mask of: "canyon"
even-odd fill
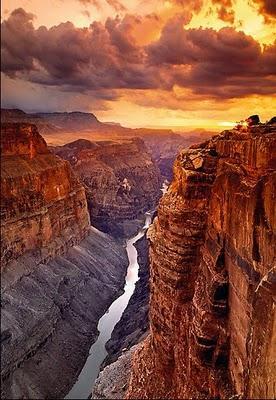
[[[128,261],[124,245],[91,226],[84,188],[72,170],[69,163],[51,153],[35,125],[24,123],[3,123],[1,127],[1,233],[2,240],[1,287],[1,398],[62,398],[68,391],[86,359],[91,345],[96,339],[98,334],[98,321],[114,300],[122,293]]]
[[[159,169],[149,154],[143,141],[139,138],[122,141],[124,142],[109,141],[93,142],[81,139],[65,145],[51,148],[55,154],[69,161],[73,169],[85,187],[88,207],[93,225],[102,231],[109,233],[116,237],[129,237],[135,234],[146,211],[154,209],[161,195],[160,187],[162,183]]]
[[[150,335],[134,353],[132,360],[132,371],[126,398],[275,398],[276,365],[275,348],[276,333],[275,328],[275,296],[276,290],[275,247],[276,243],[275,172],[276,126],[272,122],[223,132],[209,141],[180,152],[174,166],[174,178],[167,192],[160,201],[158,215],[148,233],[150,244]]]
[[[275,118],[268,123],[247,125],[223,132],[210,140],[181,151],[177,157],[174,166],[174,178],[159,204],[156,217],[147,234],[150,246],[150,278],[149,333],[143,341],[128,350],[127,341],[124,349],[117,354],[118,358],[101,372],[95,384],[92,398],[101,399],[217,398],[275,398],[276,342],[275,319],[276,269],[275,257],[276,239],[275,203],[276,131]]]
[[[189,149],[181,149],[174,163],[172,181],[162,197],[146,238],[142,235],[135,244],[138,254],[139,279],[136,283],[134,292],[106,344],[107,355],[93,390],[92,398],[274,398],[276,375],[275,295],[276,291],[275,248],[276,243],[275,176],[276,125],[273,119],[265,124],[254,122],[226,131],[200,143],[196,134]],[[48,131],[53,138],[60,134],[52,129],[65,115],[36,116],[44,138],[40,134],[38,128],[26,117],[24,122],[6,122],[1,125],[1,224],[2,244],[1,284],[2,296],[1,329],[1,394],[3,398],[64,398],[81,371],[92,345],[97,342],[100,329],[99,320],[104,319],[123,293],[128,262],[124,239],[133,235],[142,224],[145,211],[154,209],[161,195],[160,187],[165,178],[170,180],[172,160],[176,145],[159,148],[149,139],[153,133],[148,131],[146,136],[114,137],[85,135],[85,128],[80,132],[78,119],[89,119],[86,126],[102,124],[94,116],[71,115],[68,124],[76,130],[74,142],[46,144]],[[10,111],[13,120],[15,111]]]

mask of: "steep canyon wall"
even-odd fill
[[[276,333],[275,326],[275,298],[276,290],[275,249],[276,241],[275,174],[276,126],[271,124],[249,127],[245,133],[238,130],[226,131],[199,146],[180,152],[175,163],[173,181],[160,203],[157,217],[149,231],[151,268],[150,287],[150,335],[134,355],[128,398],[227,398],[237,395],[243,398],[275,398],[276,367],[275,346]]]
[[[88,355],[90,346],[96,339],[98,321],[112,302],[121,292],[128,263],[127,255],[125,249],[110,237],[90,226],[90,221],[84,187],[73,171],[69,163],[51,153],[34,125],[26,123],[6,123],[1,126],[1,286],[1,398],[11,399],[24,398],[62,398],[68,393]]]
[[[2,268],[11,260],[16,259],[27,251],[39,251],[42,260],[48,257],[64,253],[66,249],[77,243],[87,235],[90,223],[84,188],[72,171],[69,163],[53,155],[48,149],[46,143],[39,134],[35,125],[15,123],[6,123],[1,125],[1,202]]]

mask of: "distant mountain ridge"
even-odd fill
[[[47,143],[51,146],[64,145],[79,139],[85,139],[94,142],[98,142],[102,141],[109,142],[120,142],[134,138],[142,138],[152,158],[157,164],[163,177],[169,180],[172,178],[172,165],[177,154],[181,149],[186,148],[193,144],[198,143],[210,138],[215,133],[202,130],[194,130],[190,132],[177,133],[170,129],[136,128],[128,128],[116,123],[99,121],[93,113],[88,113],[76,111],[72,112],[36,113],[29,114],[18,109],[1,109],[1,122],[22,122],[35,124]]]
[[[102,124],[96,117],[93,113],[86,113],[78,111],[68,112],[39,113],[27,113],[19,109],[5,109],[1,108],[1,122],[24,122],[33,123],[43,127],[49,127],[46,131],[50,130],[51,131],[70,130],[68,131],[83,130],[93,128]]]

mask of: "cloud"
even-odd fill
[[[43,26],[35,29],[32,23],[34,16],[18,8],[1,25],[2,33],[1,44],[2,62],[1,69],[7,76],[20,79],[48,87],[55,87],[64,92],[87,94],[92,92],[94,97],[103,100],[113,100],[117,98],[120,90],[163,90],[171,93],[175,86],[188,89],[195,95],[208,96],[219,99],[228,99],[256,94],[266,95],[275,92],[276,56],[276,44],[261,49],[259,43],[249,36],[232,28],[224,28],[217,31],[209,28],[189,29],[183,27],[190,21],[190,13],[186,12],[169,20],[163,28],[159,39],[147,45],[138,45],[132,32],[153,16],[139,17],[127,14],[122,18],[108,18],[105,23],[93,22],[88,28],[77,28],[70,22],[62,23],[49,29]],[[232,2],[225,0],[225,6]]]
[[[257,5],[259,10],[260,14],[264,15],[264,16],[268,21],[272,18],[276,18],[276,1],[274,0],[252,0],[255,5]]]
[[[181,21],[174,19],[165,26],[159,40],[148,46],[149,59],[153,65],[171,65],[173,82],[180,86],[192,89],[194,93],[206,94],[220,98],[231,98],[254,94],[269,94],[275,92],[276,86],[276,44],[265,47],[263,52],[258,42],[249,36],[232,28],[223,28],[218,31],[211,29],[184,29]]]
[[[90,19],[91,17],[91,15],[89,11],[88,10],[84,10],[80,13],[83,13],[81,14]]]
[[[105,0],[105,2],[117,12],[124,12],[127,10],[125,6],[118,0]],[[99,0],[77,0],[81,3],[86,6],[90,4],[94,6],[98,9],[101,9],[103,1]]]
[[[34,68],[32,55],[29,52],[30,48],[36,45],[34,30],[32,22],[34,15],[26,12],[21,8],[14,10],[9,18],[1,24],[1,58],[4,71],[9,71],[9,75],[14,75],[16,72],[30,70]]]
[[[106,0],[106,1],[115,11],[119,12],[123,12],[127,10],[125,6],[117,0]]]
[[[108,18],[105,24],[94,22],[87,28],[77,28],[70,22],[62,23],[49,29],[43,26],[35,30],[32,22],[33,16],[20,9],[14,11],[8,19],[2,23],[2,40],[1,44],[2,58],[1,70],[6,74],[11,77],[16,75],[33,82],[45,85],[57,85],[64,89],[68,88],[77,91],[123,88],[152,88],[159,84],[160,80],[158,78],[159,72],[157,68],[151,67],[145,70],[145,53],[143,48],[135,45],[135,41],[131,34],[131,28],[134,23],[139,23],[136,18],[128,15],[121,20]]]
[[[229,23],[233,24],[235,19],[235,13],[234,13],[232,0],[212,0],[212,2],[217,8],[216,7],[218,17],[222,20]]]
[[[172,3],[176,5],[180,6],[184,9],[196,12],[200,12],[201,8],[203,7],[204,1],[202,0],[171,0]]]

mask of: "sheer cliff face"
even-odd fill
[[[157,217],[149,232],[151,267],[150,336],[135,354],[128,398],[201,398],[212,397],[227,398],[236,394],[248,398],[275,398],[275,298],[275,247],[276,243],[275,176],[275,160],[272,155],[276,145],[275,124],[250,128],[250,132],[227,131],[198,147],[180,153],[175,163],[173,181],[168,191],[161,200]]]
[[[45,142],[33,124],[2,124],[1,129],[1,253],[2,257],[1,284],[1,398],[10,399],[28,399],[63,398],[69,391],[89,353],[90,346],[97,338],[97,328],[99,319],[106,311],[124,284],[128,261],[125,249],[108,236],[90,226],[85,190],[73,172],[69,163],[49,152]]]
[[[121,143],[111,142],[92,142],[81,139],[61,147],[55,148],[54,152],[65,159],[69,160],[74,170],[81,180],[85,187],[91,219],[94,225],[103,231],[118,235],[124,235],[124,223],[139,217],[145,212],[155,207],[157,201],[161,194],[160,188],[161,184],[160,172],[148,153],[142,139],[136,139],[125,141]]]
[[[77,243],[86,236],[89,228],[89,218],[84,189],[73,173],[68,162],[62,160],[49,152],[45,142],[34,125],[17,123],[6,123],[1,125],[1,223],[2,245],[2,268],[11,261],[29,251],[38,252],[43,261],[56,254],[63,254],[67,247]]]

